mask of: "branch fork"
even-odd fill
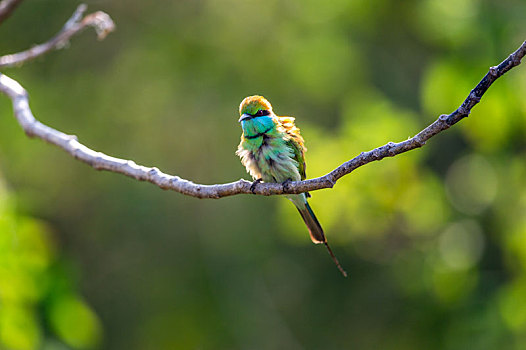
[[[84,4],[80,4],[73,14],[58,33],[51,39],[45,43],[37,45],[25,51],[13,54],[5,55],[0,57],[0,68],[12,67],[19,66],[26,62],[30,61],[51,51],[61,49],[67,46],[71,37],[79,33],[87,27],[93,27],[99,40],[102,40],[115,29],[115,24],[109,15],[103,12],[99,11],[83,16],[88,7]]]

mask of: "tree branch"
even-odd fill
[[[133,161],[117,158],[95,151],[80,143],[75,135],[68,135],[45,125],[36,120],[30,110],[27,91],[16,81],[0,73],[0,91],[12,100],[15,117],[25,132],[30,137],[36,137],[61,148],[75,158],[99,170],[104,170],[122,174],[141,181],[147,181],[163,189],[176,191],[182,194],[199,198],[220,198],[240,194],[274,195],[299,193],[333,187],[339,179],[366,164],[422,147],[430,138],[443,131],[469,115],[471,111],[494,81],[512,68],[518,65],[526,53],[526,40],[520,47],[498,66],[490,67],[489,71],[470,93],[461,106],[449,115],[443,114],[437,120],[408,140],[397,143],[391,142],[367,152],[363,152],[325,175],[317,178],[283,184],[277,183],[259,183],[251,190],[251,182],[242,179],[238,181],[224,184],[209,185],[197,184],[177,176],[165,174],[157,168],[138,165]],[[10,62],[21,63],[56,48],[60,48],[60,44],[67,40],[74,34],[86,26],[91,25],[97,29],[102,30],[102,37],[113,29],[113,23],[106,14],[99,12],[87,16],[79,22],[81,15],[85,8],[81,5],[59,34],[45,45],[46,49],[41,49],[35,53],[29,53],[32,49],[23,53],[12,55],[18,57]],[[106,23],[99,28],[101,21]]]
[[[97,34],[99,40],[104,39],[108,33],[114,30],[115,26],[113,21],[106,13],[99,11],[82,17],[87,8],[86,4],[80,4],[71,17],[56,36],[44,43],[33,47],[25,51],[13,54],[4,55],[0,57],[0,68],[17,66],[34,59],[53,50],[60,49],[66,46],[70,38],[84,29],[89,26],[93,27]]]
[[[23,0],[2,0],[0,3],[0,24],[8,18],[14,11]]]

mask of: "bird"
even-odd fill
[[[239,108],[239,120],[242,130],[241,140],[236,152],[245,168],[255,181],[250,185],[253,193],[257,183],[262,182],[281,183],[285,184],[292,181],[300,181],[306,178],[305,147],[303,138],[300,133],[300,129],[295,124],[295,118],[287,116],[278,116],[274,113],[271,103],[261,95],[253,95],[243,99]],[[341,266],[328,243],[322,228],[307,200],[310,194],[306,193],[284,195],[296,206],[309,231],[310,237],[313,243],[325,245],[332,259],[342,274],[347,278],[347,273]]]

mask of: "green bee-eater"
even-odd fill
[[[247,96],[241,103],[239,109],[242,132],[241,141],[236,152],[245,168],[255,180],[253,187],[258,181],[283,183],[289,181],[298,181],[306,179],[305,151],[304,140],[300,134],[300,130],[294,124],[295,118],[275,115],[271,105],[263,96]],[[285,196],[295,205],[308,228],[312,241],[317,244],[323,243],[337,266],[344,276],[347,276],[328,244],[322,228],[307,201],[308,194],[302,193],[300,194],[290,194]]]

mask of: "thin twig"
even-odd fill
[[[518,65],[526,53],[526,41],[505,60],[497,66],[491,67],[489,71],[471,92],[459,108],[450,114],[441,115],[437,120],[413,137],[398,143],[391,142],[367,152],[362,153],[323,176],[303,181],[287,183],[287,187],[278,183],[259,183],[251,188],[252,183],[242,179],[232,183],[209,185],[197,184],[177,176],[165,174],[156,167],[148,167],[137,165],[134,161],[117,158],[93,150],[78,142],[77,136],[65,134],[41,123],[35,119],[30,109],[26,90],[16,81],[0,73],[0,91],[6,95],[12,100],[15,116],[23,129],[28,136],[42,139],[61,148],[77,159],[92,166],[98,170],[104,170],[122,174],[143,181],[149,182],[163,189],[176,191],[182,194],[199,198],[220,198],[240,194],[276,195],[294,193],[299,193],[333,187],[338,180],[358,168],[368,163],[397,155],[423,146],[430,138],[447,129],[468,115],[494,81],[512,68]],[[73,34],[64,34],[78,31],[80,26],[86,26],[91,24],[83,24],[90,15],[79,23],[75,19],[68,30],[68,23],[57,37],[51,47],[55,49],[57,44],[66,40]],[[21,58],[18,62],[26,60]]]
[[[14,11],[23,0],[4,0],[0,1],[0,24],[8,18]]]
[[[84,29],[89,26],[93,27],[97,34],[99,40],[104,39],[107,34],[114,30],[115,26],[113,21],[106,13],[99,11],[82,17],[87,8],[86,4],[80,4],[76,10],[57,35],[45,43],[35,46],[25,51],[13,54],[4,55],[0,57],[0,68],[11,67],[20,65],[28,61],[32,60],[53,50],[60,49],[66,46],[70,38]]]

